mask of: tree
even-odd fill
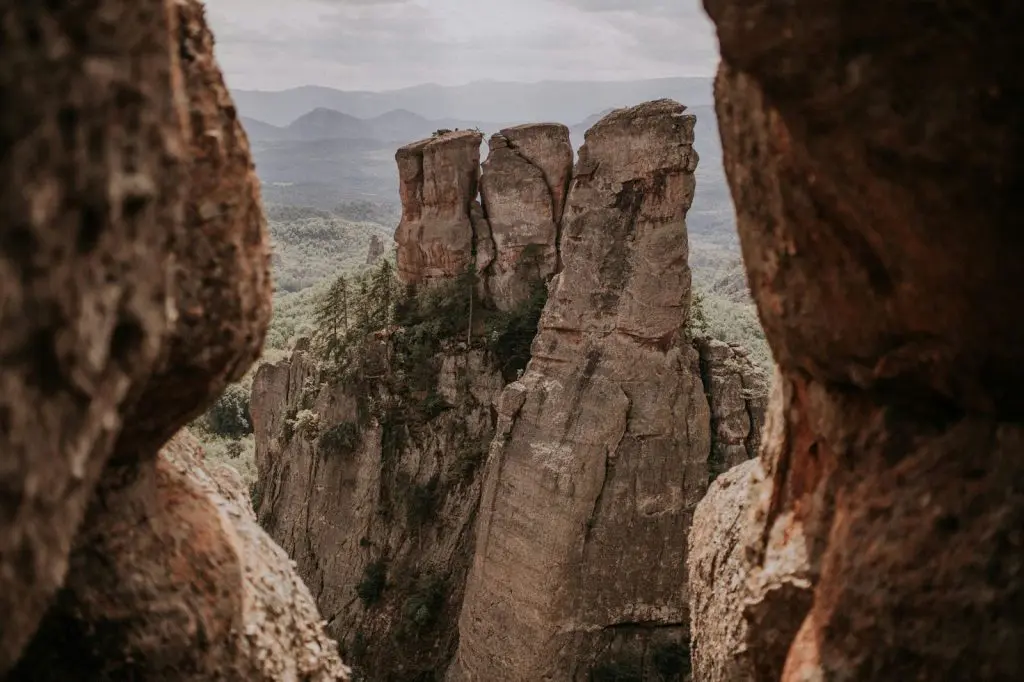
[[[317,334],[322,340],[327,357],[331,358],[335,357],[345,345],[349,328],[349,296],[347,279],[342,275],[337,278],[316,306],[314,314],[317,330]]]

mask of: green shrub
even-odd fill
[[[249,391],[240,384],[231,384],[206,413],[207,426],[212,433],[229,438],[240,438],[253,432],[250,411],[250,398]]]
[[[356,592],[364,607],[368,608],[379,601],[386,587],[387,581],[387,571],[386,562],[381,559],[368,564],[364,570],[363,577],[356,587]]]
[[[358,447],[361,441],[361,435],[357,424],[349,422],[342,422],[328,429],[321,434],[319,440],[319,448],[322,453],[330,455],[338,455],[353,451]]]
[[[294,420],[294,427],[295,433],[297,433],[310,442],[316,440],[320,433],[320,416],[311,410],[307,409],[303,409],[298,412]]]
[[[525,369],[530,359],[532,343],[537,333],[539,321],[546,302],[548,293],[546,285],[538,280],[532,287],[530,296],[513,310],[506,312],[494,312],[489,315],[486,324],[486,331],[489,350],[491,351],[505,380],[512,381],[516,379],[521,371]]]
[[[410,527],[419,527],[427,523],[434,517],[439,499],[439,477],[435,475],[425,484],[416,484],[411,487],[406,497],[407,522]]]
[[[442,578],[431,577],[420,582],[415,592],[408,598],[403,607],[403,632],[408,633],[420,633],[428,629],[435,624],[443,609],[446,601],[447,584]]]

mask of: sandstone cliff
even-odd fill
[[[1024,468],[1024,401],[1019,390],[1024,373],[1024,322],[1018,312],[1024,248],[1018,210],[1022,147],[1020,83],[1021,42],[993,26],[1018,25],[1024,18],[1023,6],[957,1],[923,11],[914,3],[866,3],[856,8],[835,0],[777,3],[704,0],[717,26],[723,61],[715,85],[724,159],[736,206],[745,264],[764,328],[781,372],[765,446],[775,452],[759,490],[754,539],[747,542],[752,580],[779,574],[798,549],[811,596],[768,603],[749,627],[748,642],[773,653],[771,666],[754,672],[757,680],[1017,680],[1024,674]]]
[[[399,176],[402,217],[395,236],[398,248],[399,278],[410,284],[454,277],[469,267],[474,255],[473,230],[470,221],[471,204],[477,195],[480,170],[480,148],[482,134],[472,131],[458,131],[446,133],[402,147],[396,154]]]
[[[324,638],[314,606],[284,558],[248,519],[235,489],[215,483],[189,453],[194,447],[181,440],[158,457],[159,448],[192,416],[199,413],[258,356],[269,317],[268,243],[248,146],[212,55],[213,44],[199,1],[142,1],[127,8],[113,1],[67,6],[3,3],[4,40],[0,42],[0,89],[6,94],[0,143],[13,152],[0,162],[5,183],[0,191],[0,347],[5,358],[0,395],[0,509],[0,665],[0,678],[16,680],[272,680],[307,674],[318,680],[343,680],[346,674],[331,643]]]
[[[661,101],[611,113],[589,130],[574,175],[562,227],[562,270],[554,280],[527,374],[504,390],[498,409],[499,423],[485,473],[475,552],[460,623],[460,640],[455,679],[585,679],[601,670],[648,669],[684,650],[688,632],[685,587],[685,539],[693,509],[707,487],[711,419],[701,380],[698,355],[685,335],[690,292],[685,215],[694,191],[693,119],[676,103]]]
[[[476,264],[482,278],[486,299],[502,310],[510,310],[530,297],[532,284],[549,279],[558,269],[558,233],[573,160],[568,128],[555,124],[534,124],[505,129],[491,137],[489,144],[490,152],[483,166],[480,182],[480,193],[489,233],[477,236],[477,240],[488,239],[494,244],[485,246],[485,252],[492,255],[489,259],[478,259]]]
[[[451,348],[437,358],[436,392],[445,407],[440,415],[421,414],[388,385],[370,388],[372,406],[363,400],[364,386],[347,386],[322,375],[310,353],[298,350],[289,361],[261,366],[253,383],[252,417],[256,433],[260,522],[289,553],[328,620],[328,632],[342,642],[352,663],[374,680],[405,680],[443,669],[455,650],[457,614],[471,550],[471,533],[480,487],[475,471],[492,436],[494,424],[490,406],[503,384],[500,376],[478,351]]]
[[[403,191],[403,226],[398,229],[398,270],[405,282],[432,282],[401,308],[431,305],[433,312],[354,344],[360,370],[338,372],[314,355],[322,342],[303,343],[290,360],[260,368],[253,386],[261,522],[294,557],[353,665],[369,680],[440,679],[447,669],[451,679],[582,679],[629,672],[648,680],[681,680],[687,666],[686,535],[693,510],[715,472],[756,452],[766,383],[741,349],[710,339],[691,340],[687,327],[690,292],[685,215],[694,190],[693,119],[676,103],[662,101],[612,113],[591,129],[567,194],[570,151],[563,126],[543,124],[510,128],[495,136],[480,181],[482,203],[463,193],[445,211],[468,205],[468,218],[443,237],[429,237],[436,253],[464,253],[468,243],[475,255],[477,287],[452,266],[426,276],[418,244],[402,240],[429,232],[416,192]],[[553,274],[539,334],[520,341],[533,357],[520,380],[507,369],[496,321],[518,320]],[[432,166],[415,179],[424,188],[442,182],[468,155],[462,145],[433,139],[400,150],[399,165],[436,144]],[[415,352],[426,374],[403,364],[421,338],[446,337]],[[476,292],[470,311],[455,303]],[[444,407],[424,412],[425,403]]]

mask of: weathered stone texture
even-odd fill
[[[108,494],[106,501],[117,504],[121,514],[98,532],[94,523],[79,541],[89,546],[91,554],[77,552],[72,561],[69,584],[12,676],[11,681],[40,682],[66,680],[237,680],[334,682],[348,678],[333,641],[326,636],[311,594],[297,576],[287,556],[256,523],[245,488],[234,469],[205,465],[199,444],[186,432],[180,433],[163,449],[154,469],[147,469],[133,488],[122,488],[120,496]],[[96,571],[91,564],[102,555],[105,571]]]
[[[455,277],[468,269],[473,257],[473,230],[470,219],[470,205],[476,198],[480,167],[480,148],[483,134],[473,131],[455,131],[401,147],[396,154],[399,176],[402,219],[396,231],[398,275],[403,282],[411,284]]]
[[[297,571],[314,590],[321,610],[329,620],[328,631],[347,648],[346,660],[376,680],[406,680],[415,675],[443,671],[453,654],[457,635],[455,624],[471,552],[471,532],[480,495],[480,482],[474,471],[494,433],[491,405],[503,385],[500,374],[487,363],[482,352],[451,349],[439,358],[436,392],[451,408],[422,424],[414,420],[362,418],[359,392],[331,382],[320,374],[314,357],[299,350],[290,360],[261,366],[254,379],[251,408],[256,435],[261,523],[297,563]],[[386,570],[386,582],[375,599],[366,603],[359,597],[360,586],[376,563]],[[316,434],[300,432],[287,424],[301,409],[311,409],[320,425]],[[440,601],[426,608],[431,622],[417,624],[417,604],[428,604],[439,596]],[[399,397],[369,388],[370,400],[379,405]]]
[[[648,666],[655,651],[679,645],[686,637],[685,540],[693,509],[707,487],[710,417],[700,378],[698,356],[683,335],[689,299],[685,213],[694,191],[693,118],[678,104],[665,100],[611,113],[588,133],[569,194],[562,231],[563,270],[554,280],[526,375],[506,388],[498,408],[498,428],[485,471],[474,558],[461,615],[459,650],[451,675],[456,679],[583,679],[604,665]]]
[[[767,407],[768,381],[763,371],[750,360],[748,351],[738,344],[730,344],[713,338],[699,338],[696,343],[700,356],[702,375],[711,410],[712,450],[709,465],[714,476],[757,456]]]
[[[1024,46],[997,26],[1020,25],[1024,6],[960,1],[927,7],[904,2],[850,6],[835,0],[778,3],[704,0],[718,30],[723,60],[715,88],[725,162],[736,205],[744,258],[765,331],[782,373],[780,425],[762,525],[770,534],[752,547],[752,564],[774,573],[771,537],[800,538],[813,589],[783,665],[782,680],[1017,680],[1024,674],[1024,397],[1024,318],[1017,314],[1024,267],[1024,236],[1019,227],[1019,189],[1024,185],[1020,64]]]
[[[7,219],[0,228],[0,350],[8,361],[0,379],[0,452],[0,609],[0,676],[14,680],[219,680],[344,679],[345,671],[321,628],[309,594],[239,505],[245,496],[214,483],[194,457],[195,444],[180,439],[157,458],[159,447],[248,368],[259,352],[270,314],[267,236],[246,140],[212,55],[213,44],[198,0],[131,4],[102,2],[57,9],[52,5],[0,7],[4,19],[0,81],[5,103],[0,138],[14,155],[0,162],[6,189],[0,196]]]
[[[573,160],[568,128],[559,124],[532,124],[502,130],[489,140],[490,153],[484,164],[480,184],[481,196],[493,245],[485,246],[495,252],[486,269],[480,271],[485,283],[488,298],[500,310],[510,310],[530,296],[532,286],[549,278],[558,268],[558,233]],[[478,243],[485,235],[478,235]]]
[[[123,422],[122,404],[153,369],[171,315],[167,275],[173,242],[181,225],[186,182],[181,114],[172,84],[175,76],[170,20],[163,0],[145,0],[129,5],[111,0],[88,3],[28,3],[6,0],[0,6],[0,200],[0,515],[0,677],[7,671],[33,633],[52,594],[63,581],[72,540],[90,496]]]
[[[747,624],[744,618],[747,570],[744,549],[744,527],[749,523],[752,488],[763,475],[759,460],[750,460],[731,469],[717,478],[697,507],[689,535],[688,580],[690,603],[691,636],[690,653],[695,682],[751,682],[753,675],[747,655]]]

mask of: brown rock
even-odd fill
[[[480,498],[480,478],[476,473],[494,430],[491,404],[502,388],[501,374],[487,363],[484,352],[451,350],[438,358],[435,394],[450,407],[427,421],[403,416],[411,407],[373,381],[374,387],[347,388],[322,377],[312,354],[297,351],[290,360],[259,367],[254,380],[251,409],[255,429],[260,522],[296,562],[299,575],[315,589],[319,609],[329,618],[328,633],[342,642],[347,662],[370,679],[397,682],[443,671],[452,657],[458,637],[456,625],[466,573],[472,554],[472,530]],[[299,432],[297,416],[304,411],[316,415],[317,433]],[[360,401],[368,394],[374,405],[373,416],[361,417]],[[388,406],[403,408],[404,412],[388,412]]]
[[[757,456],[767,403],[768,381],[761,369],[754,365],[747,352],[742,347],[711,338],[701,338],[695,343],[700,355],[702,376],[711,411],[712,449],[709,465],[712,477]]]
[[[473,231],[470,219],[470,206],[476,197],[480,166],[480,146],[483,134],[473,131],[455,131],[401,147],[396,154],[399,173],[402,219],[396,231],[398,276],[404,283],[411,284],[455,277],[468,269],[473,257]]]
[[[769,510],[775,497],[772,480],[785,438],[786,393],[783,380],[776,377],[763,437],[764,444],[759,461],[738,465],[716,480],[698,506],[690,536],[689,579],[691,615],[691,649],[695,678],[698,682],[761,680],[779,680],[789,647],[810,605],[816,567],[811,565],[807,531],[788,514],[768,526]]]
[[[747,569],[743,541],[743,528],[750,524],[752,489],[763,476],[759,460],[750,460],[731,469],[717,478],[696,508],[689,536],[688,577],[691,637],[690,651],[694,678],[697,682],[749,682],[754,679],[747,649],[747,624],[744,618]]]
[[[372,235],[370,241],[368,249],[367,262],[368,265],[373,265],[384,255],[385,251],[383,240],[378,235]]]
[[[174,0],[171,4],[178,15],[178,35],[182,84],[188,97],[190,133],[190,178],[193,184],[186,203],[185,236],[175,250],[175,295],[178,313],[160,370],[150,380],[128,418],[117,447],[131,460],[141,453],[153,453],[185,423],[202,413],[232,381],[238,381],[260,354],[271,313],[270,243],[248,142],[214,56],[214,39],[206,24],[203,4],[198,0]]]
[[[791,644],[782,680],[1018,680],[1024,673],[1024,396],[1024,320],[1018,313],[1024,237],[1018,227],[1022,137],[1019,68],[1024,47],[1008,33],[992,27],[1021,24],[1024,6],[957,1],[926,10],[913,3],[871,3],[854,11],[836,0],[777,3],[704,1],[719,30],[723,62],[715,89],[726,165],[736,204],[744,258],[766,333],[784,378],[785,410],[764,527],[802,535],[814,581],[813,604]]]
[[[490,151],[481,175],[480,190],[492,242],[483,249],[494,254],[486,270],[479,271],[485,279],[489,298],[499,310],[510,310],[530,297],[532,286],[552,276],[558,267],[558,230],[573,159],[568,128],[559,124],[533,124],[506,129],[490,138]]]
[[[507,386],[498,407],[498,429],[486,466],[473,561],[460,620],[458,654],[451,674],[454,679],[584,679],[614,665],[647,666],[658,652],[679,651],[686,638],[685,539],[694,507],[706,489],[709,448],[709,414],[700,379],[698,356],[682,334],[690,298],[685,215],[694,190],[693,116],[684,116],[682,105],[664,100],[612,113],[588,131],[568,199],[562,239],[563,271],[555,278],[529,367],[522,379]],[[652,571],[652,566],[678,568]]]
[[[175,87],[184,87],[191,123],[189,176],[194,182],[187,197],[184,236],[176,245],[173,267],[166,263],[160,277],[172,276],[176,282],[177,321],[167,338],[159,367],[146,383],[139,382],[122,409],[127,411],[126,421],[74,544],[70,572],[60,595],[10,678],[17,680],[219,680],[344,679],[344,669],[321,629],[312,600],[279,550],[275,550],[239,503],[238,489],[215,485],[192,454],[198,446],[182,436],[156,460],[156,449],[185,421],[206,407],[229,382],[240,377],[259,353],[270,314],[267,237],[247,144],[212,54],[213,43],[198,0],[176,0],[170,7],[174,16],[174,53],[181,57]]]
[[[165,447],[155,469],[143,470],[144,479],[106,499],[123,511],[112,525],[97,533],[95,523],[82,539],[94,554],[77,553],[73,559],[69,585],[10,679],[37,682],[64,680],[238,680],[331,682],[348,679],[333,642],[326,635],[309,591],[296,575],[287,556],[257,525],[241,480],[232,469],[204,465],[198,443],[185,431]],[[104,572],[90,564],[103,556]]]
[[[5,674],[35,630],[50,597],[63,581],[73,536],[122,423],[122,404],[153,369],[169,319],[167,267],[181,222],[187,179],[183,165],[182,120],[172,86],[175,70],[168,14],[163,1],[68,3],[28,3],[5,0],[0,3],[0,90],[4,103],[0,115],[0,323],[0,605],[0,678]]]

